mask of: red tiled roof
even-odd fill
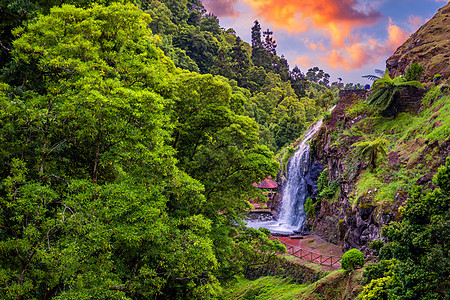
[[[278,185],[277,184],[275,181],[269,179],[265,179],[259,184],[255,183],[252,185],[262,189],[272,189],[277,188]]]

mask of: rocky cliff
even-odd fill
[[[445,78],[450,78],[450,3],[438,10],[438,13],[415,33],[401,46],[397,50],[386,62],[387,69],[389,69],[391,77],[405,74],[407,68],[414,62],[420,63],[425,68],[425,80],[432,78],[437,74],[441,74]]]
[[[363,140],[363,135],[348,134],[354,129],[358,130],[370,124],[370,115],[365,113],[355,114],[349,113],[352,107],[361,102],[365,97],[365,91],[342,94],[340,100],[331,115],[313,139],[312,146],[314,159],[321,162],[327,166],[328,174],[328,183],[339,182],[339,186],[334,196],[318,199],[316,214],[309,219],[310,224],[316,234],[320,235],[328,241],[341,245],[345,251],[355,247],[369,254],[368,242],[381,238],[381,228],[390,221],[398,219],[398,206],[407,199],[401,194],[397,195],[395,201],[387,201],[380,205],[373,201],[377,191],[369,190],[364,192],[355,200],[355,190],[361,175],[367,168],[367,164],[355,158],[353,152],[352,145],[357,142]]]
[[[417,185],[421,185],[425,188],[434,188],[431,179],[439,166],[444,164],[446,156],[450,156],[450,92],[446,83],[429,88],[425,96],[421,93],[405,93],[401,95],[409,101],[403,101],[398,118],[382,118],[371,108],[364,104],[365,92],[343,93],[336,107],[313,138],[311,144],[313,159],[326,166],[328,190],[316,199],[313,210],[310,210],[309,224],[316,234],[320,235],[328,241],[341,245],[344,251],[353,248],[359,248],[369,256],[373,252],[368,248],[371,241],[381,238],[381,228],[392,221],[399,221],[402,217],[399,208],[408,198],[408,192]],[[374,170],[370,170],[368,161],[356,155],[354,146],[356,142],[373,140],[382,136],[390,142],[386,149],[387,155],[380,157],[378,166]]]

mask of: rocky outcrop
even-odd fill
[[[400,193],[396,196],[396,200],[388,204],[384,203],[374,204],[372,200],[377,191],[368,191],[355,201],[350,199],[350,194],[354,190],[357,179],[361,172],[366,166],[359,161],[350,162],[348,158],[352,156],[351,145],[361,140],[361,136],[340,135],[339,141],[336,141],[336,133],[355,126],[368,117],[364,115],[351,116],[346,114],[346,109],[358,102],[366,94],[348,93],[342,95],[336,107],[330,117],[312,139],[311,144],[313,158],[325,164],[329,170],[329,182],[338,180],[340,184],[339,194],[334,200],[324,199],[319,203],[320,209],[315,217],[309,219],[309,225],[313,228],[315,233],[329,242],[341,245],[344,251],[354,248],[358,248],[370,256],[369,242],[381,238],[381,228],[393,220],[398,219],[398,207],[406,200],[406,196]],[[396,155],[391,154],[393,162]]]
[[[418,62],[424,67],[425,71],[424,81],[428,81],[433,78],[436,74],[440,74],[445,78],[450,78],[450,3],[449,3],[438,11],[438,13],[415,33],[401,46],[397,50],[386,62],[387,69],[389,69],[391,77],[405,74],[408,67],[414,62]]]

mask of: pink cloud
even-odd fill
[[[343,68],[348,71],[354,69],[359,69],[367,65],[375,64],[379,62],[395,52],[395,50],[409,38],[409,33],[397,26],[391,20],[387,29],[388,33],[388,37],[386,40],[381,42],[371,39],[366,42],[359,42],[350,44],[340,48],[336,48],[321,57],[322,61],[327,63],[332,67],[336,69]]]
[[[202,2],[204,6],[207,10],[211,12],[218,17],[235,17],[239,16],[239,14],[235,9],[235,5],[237,4],[237,0],[203,0]]]
[[[411,25],[412,31],[416,31],[421,25],[425,23],[425,21],[422,17],[418,16],[411,15],[409,18],[408,23]]]

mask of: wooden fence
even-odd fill
[[[281,243],[285,244],[288,253],[296,257],[315,263],[332,267],[338,265],[336,266],[341,266],[341,257],[333,256],[329,256],[320,254],[307,250],[301,249],[303,248],[298,248],[285,242],[280,240]]]

